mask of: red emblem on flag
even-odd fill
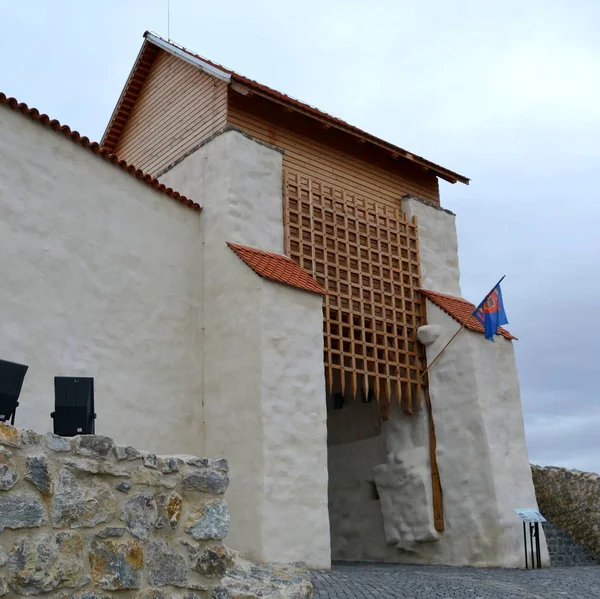
[[[483,309],[483,313],[492,313],[498,311],[499,306],[498,303],[498,293],[495,289],[487,298],[484,304]]]

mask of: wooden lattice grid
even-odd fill
[[[415,405],[420,405],[424,382],[422,375],[425,365],[424,349],[417,340],[417,329],[424,321],[424,307],[419,293],[420,273],[417,223],[416,218],[409,220],[401,210],[367,201],[338,187],[332,186],[299,173],[288,170],[284,172],[284,213],[286,253],[298,264],[313,275],[328,293],[324,301],[324,315],[325,367],[328,391],[338,386],[342,393],[356,397],[362,392],[366,398],[372,392],[380,403],[382,417],[386,419],[390,401],[395,397],[407,413],[412,413]]]

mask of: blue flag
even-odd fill
[[[485,338],[490,341],[494,342],[494,336],[497,332],[498,327],[508,323],[508,320],[504,308],[500,284],[499,282],[494,288],[484,299],[473,313],[473,315],[485,328]]]

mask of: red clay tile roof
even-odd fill
[[[420,289],[422,294],[453,318],[470,330],[482,333],[485,332],[484,327],[472,314],[476,307],[475,305],[462,298],[436,292],[430,290]],[[498,334],[510,340],[518,340],[512,334],[502,327],[498,327]]]
[[[149,66],[156,56],[156,52],[150,53],[149,45],[155,47],[151,42],[151,36],[155,37],[164,44],[195,59],[203,62],[231,77],[231,81],[250,87],[254,92],[284,104],[307,115],[362,139],[433,171],[438,176],[452,183],[459,181],[468,185],[470,180],[466,177],[368,133],[338,118],[328,114],[312,106],[241,75],[217,63],[211,61],[171,41],[166,40],[155,34],[147,31],[144,34],[144,42],[103,137],[102,143],[110,149],[114,148],[138,95],[142,85],[149,71]]]
[[[229,242],[227,244],[237,256],[251,268],[256,273],[260,276],[268,279],[304,290],[324,295],[327,293],[310,275],[294,262],[286,256],[257,249]]]
[[[63,134],[72,141],[89,150],[101,158],[118,166],[126,172],[140,180],[149,186],[196,211],[201,211],[201,206],[178,192],[162,184],[150,175],[129,164],[95,142],[91,142],[87,137],[81,135],[76,131],[71,130],[67,125],[62,125],[58,120],[52,119],[46,114],[41,114],[36,108],[29,108],[27,104],[18,102],[15,98],[7,96],[0,91],[0,104],[4,104],[27,117],[59,133]]]

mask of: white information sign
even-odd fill
[[[537,509],[516,509],[514,510],[519,516],[523,522],[528,522],[532,523],[537,522],[543,523],[548,522],[541,514]]]

